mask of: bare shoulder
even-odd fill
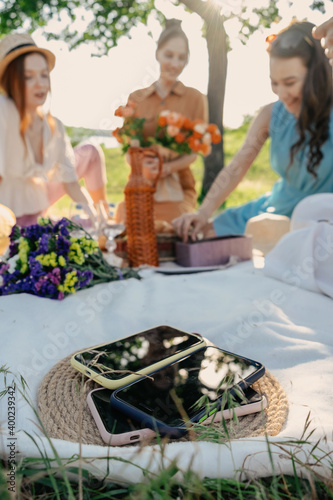
[[[267,122],[268,126],[269,125],[271,118],[274,103],[270,103],[260,108],[260,109],[256,117],[261,123]]]
[[[244,144],[245,149],[250,146],[248,145],[254,146],[258,152],[262,146],[265,142],[269,135],[269,130],[272,111],[273,103],[264,106],[261,108],[253,120],[249,128]]]
[[[255,131],[259,129],[263,132],[269,132],[269,128],[271,119],[272,111],[274,104],[273,102],[262,107],[258,112],[252,122],[249,131],[253,130]]]

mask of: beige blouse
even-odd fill
[[[161,111],[168,110],[178,112],[185,116],[191,120],[198,119],[208,122],[208,107],[207,98],[200,92],[196,89],[186,86],[178,80],[170,93],[166,98],[162,99],[157,92],[155,84],[153,84],[147,88],[138,90],[130,94],[129,99],[136,103],[136,107],[137,115],[146,119],[144,125],[144,133],[146,137],[154,135],[157,125],[157,118]]]
[[[32,148],[27,137],[25,138],[26,146],[20,134],[20,119],[18,111],[13,101],[5,96],[0,95],[0,178],[0,203],[11,209],[17,217],[27,214],[33,214],[47,209],[49,205],[46,189],[46,183],[51,180],[67,183],[76,181],[77,177],[74,165],[74,153],[68,137],[65,132],[64,126],[59,120],[55,119],[56,128],[52,134],[46,117],[43,118],[43,164],[39,164],[35,160]]]
[[[203,95],[200,91],[191,87],[187,87],[179,81],[177,81],[169,94],[163,99],[158,93],[155,84],[143,89],[138,90],[130,94],[129,99],[136,104],[136,115],[145,119],[143,130],[145,137],[154,136],[158,122],[158,115],[164,110],[177,111],[191,120],[200,119],[206,122],[208,121],[208,108],[207,97]],[[195,181],[189,164],[185,168],[166,177],[158,181],[154,197],[156,202],[178,202],[183,204],[186,199],[185,205],[178,208],[183,211],[193,211],[196,204],[197,194],[195,190]],[[173,159],[177,156],[174,152],[164,148],[161,153],[163,161],[169,161]]]

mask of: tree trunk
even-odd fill
[[[223,136],[223,113],[227,67],[227,39],[222,17],[216,13],[206,20],[206,36],[209,59],[209,72],[208,91],[209,121],[216,124],[219,128],[222,136],[222,140],[219,144],[213,145],[211,154],[204,159],[205,168],[202,189],[199,199],[202,200],[219,172],[224,165]]]
[[[201,202],[219,172],[224,165],[223,138],[223,111],[225,92],[225,88],[227,69],[227,39],[224,27],[224,19],[221,15],[217,4],[212,0],[180,0],[184,5],[197,14],[205,21],[206,31],[206,37],[209,60],[209,76],[207,96],[208,96],[209,116],[209,121],[216,124],[218,126],[222,136],[222,140],[218,145],[213,145],[211,154],[204,160],[205,168],[201,194],[198,197]]]

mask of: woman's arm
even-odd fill
[[[191,153],[193,154],[189,154],[183,155],[173,160],[167,161],[168,162],[163,162],[163,166],[162,170],[161,175],[162,178],[175,172],[181,171],[182,170],[187,167],[196,160],[197,156],[195,153]]]
[[[186,242],[190,228],[192,227],[191,239],[195,240],[198,234],[204,227],[207,223],[209,218],[214,212],[226,199],[242,180],[260,151],[268,137],[269,133],[269,126],[273,103],[264,107],[259,113],[252,123],[248,132],[245,142],[229,164],[221,170],[211,187],[198,211],[192,214],[184,214],[173,221],[173,226],[178,235]]]
[[[72,199],[74,201],[83,205],[85,211],[91,220],[94,225],[97,223],[97,213],[92,199],[87,191],[83,188],[80,185],[77,181],[72,181],[74,182],[63,183],[64,188],[66,192]]]

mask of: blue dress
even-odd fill
[[[291,146],[297,141],[298,137],[295,117],[287,111],[281,101],[277,101],[273,106],[269,132],[271,140],[270,151],[270,162],[272,169],[282,177],[273,185],[272,191],[250,202],[240,206],[226,209],[214,219],[213,223],[216,234],[220,236],[231,234],[243,234],[248,220],[253,217],[266,212],[289,216],[290,217],[297,203],[307,196],[317,193],[333,193],[333,109],[330,117],[329,138],[322,147],[323,159],[317,167],[317,178],[308,172],[306,167],[309,147],[305,146],[295,155],[293,165],[287,170],[289,163]]]

